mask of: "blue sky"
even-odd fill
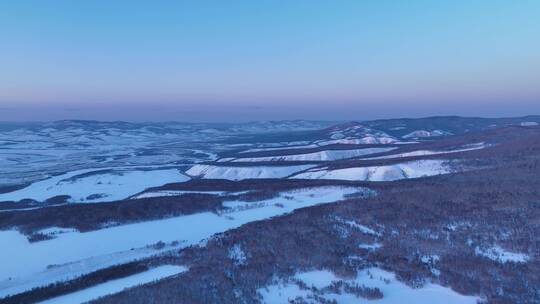
[[[65,119],[234,121],[260,119],[291,119],[298,118],[331,120],[454,114],[462,115],[505,116],[540,113],[540,1],[441,1],[437,0],[377,1],[83,1],[20,1],[0,1],[0,120],[42,120]]]

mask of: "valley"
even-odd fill
[[[6,261],[0,269],[0,303],[145,303],[149,296],[159,303],[396,303],[404,296],[428,303],[535,303],[540,300],[538,290],[529,286],[540,286],[539,226],[540,116],[489,119],[452,117],[397,119],[357,122],[284,121],[235,124],[142,123],[67,121],[1,127],[0,134],[0,248],[0,260]]]

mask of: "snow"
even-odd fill
[[[77,230],[72,228],[53,227],[49,227],[49,228],[42,229],[36,232],[42,234],[54,236],[60,234],[66,233],[77,232]]]
[[[276,151],[283,150],[298,149],[315,148],[319,146],[315,144],[308,144],[306,145],[298,145],[286,146],[282,146],[266,148],[256,148],[250,149],[240,152],[241,153],[261,152],[262,151]]]
[[[315,293],[309,289],[302,289],[294,281],[279,281],[274,284],[257,290],[263,299],[263,303],[273,304],[274,303],[286,303],[290,300],[300,297],[307,303],[315,303],[311,297],[314,295],[319,295],[328,300],[335,300],[341,304],[373,303],[388,304],[414,303],[419,304],[429,304],[433,303],[444,304],[476,304],[480,298],[475,296],[468,296],[462,295],[448,288],[432,283],[428,283],[420,288],[412,288],[397,280],[393,273],[377,268],[369,268],[359,272],[355,278],[350,279],[338,278],[332,272],[325,270],[317,270],[295,274],[294,279],[302,281],[308,288],[313,287],[317,288],[320,293]],[[371,288],[377,288],[383,293],[383,299],[369,300],[346,292],[342,289],[340,294],[333,293],[330,291],[323,291],[322,289],[329,286],[335,281],[343,280],[345,283],[354,284]]]
[[[336,276],[332,272],[325,270],[316,270],[314,271],[306,272],[295,274],[294,278],[304,282],[309,287],[313,286],[319,289],[321,289],[329,285],[333,281],[337,280]]]
[[[186,174],[195,177],[199,177],[207,179],[223,179],[234,180],[266,178],[281,178],[289,176],[297,172],[305,170],[314,167],[314,165],[279,166],[221,166],[197,164],[186,171]]]
[[[452,133],[441,130],[425,131],[427,130],[417,130],[403,136],[401,137],[404,138],[414,138],[433,137],[451,135]]]
[[[330,145],[335,144],[391,144],[396,142],[396,139],[390,137],[382,136],[383,137],[377,136],[367,136],[360,138],[347,138],[327,140],[321,141],[316,141],[317,145],[322,146]]]
[[[176,242],[168,244],[162,248],[158,249],[151,245],[139,248],[133,248],[108,254],[91,257],[58,265],[51,265],[40,272],[35,272],[30,275],[22,275],[2,281],[0,278],[0,298],[9,294],[14,294],[37,287],[47,285],[55,282],[71,280],[76,277],[104,268],[133,261],[139,259],[173,250],[182,248],[184,243]]]
[[[504,263],[510,262],[519,263],[525,263],[529,260],[529,256],[525,254],[521,253],[517,253],[508,251],[499,246],[495,246],[490,248],[484,249],[477,247],[475,249],[475,253],[478,255],[483,256],[492,260]]]
[[[359,187],[344,187],[328,186],[287,191],[280,193],[278,197],[257,202],[232,201],[229,206],[244,204],[253,208],[234,208],[222,215],[209,212],[110,227],[88,232],[68,232],[59,234],[53,239],[32,243],[25,236],[14,230],[0,231],[0,261],[11,261],[2,265],[0,272],[0,297],[45,285],[116,264],[126,262],[163,252],[147,247],[160,241],[170,244],[177,240],[183,246],[193,245],[215,234],[238,227],[247,223],[289,213],[295,209],[342,200],[346,194],[369,191]],[[180,246],[169,246],[167,250],[178,249]]]
[[[294,149],[304,149],[322,147],[330,145],[339,144],[349,145],[370,144],[389,144],[398,143],[397,139],[387,136],[373,136],[371,135],[358,138],[338,138],[342,136],[336,136],[342,133],[337,133],[332,135],[330,140],[319,140],[312,143],[301,145],[295,145],[281,146],[265,148],[255,148],[249,149],[239,153],[259,152],[264,151],[276,151]]]
[[[347,180],[374,181],[390,181],[411,178],[415,178],[450,173],[450,168],[446,165],[444,160],[418,160],[390,165],[359,167],[355,167],[340,169],[317,168],[306,171],[290,177],[292,179],[324,179]]]
[[[408,157],[433,155],[446,154],[462,152],[477,150],[487,147],[486,143],[481,142],[481,143],[470,144],[465,147],[461,149],[450,150],[444,151],[420,150],[413,151],[396,154],[381,156],[377,157],[363,158],[365,160],[387,159]]]
[[[250,192],[249,190],[243,191],[236,191],[232,192],[224,191],[207,191],[185,190],[161,190],[155,191],[144,192],[135,196],[130,197],[134,199],[151,198],[156,197],[179,196],[186,194],[201,194],[221,196],[224,195],[239,195],[244,194]]]
[[[362,244],[358,245],[358,247],[363,249],[372,250],[377,249],[382,247],[383,246],[379,243],[375,243],[371,244]]]
[[[370,228],[364,225],[359,224],[354,221],[346,221],[344,222],[352,227],[356,228],[362,232],[362,233],[367,234],[378,236],[381,236],[381,234]]]
[[[352,158],[371,154],[387,152],[397,148],[366,148],[364,149],[342,150],[325,150],[316,152],[300,154],[284,155],[262,157],[242,158],[238,158],[231,161],[238,162],[246,162],[269,161],[328,161]]]
[[[71,304],[84,303],[108,295],[114,294],[122,291],[125,289],[148,283],[185,272],[187,268],[175,265],[162,265],[137,274],[122,278],[113,280],[85,289],[54,298],[41,302],[41,304]]]
[[[216,195],[237,194],[235,193],[229,193],[225,191],[203,191],[183,190],[161,190],[157,191],[145,192],[132,197],[132,199],[138,199],[158,197],[176,196],[180,196],[186,194],[201,194]]]
[[[52,197],[60,195],[67,195],[71,196],[70,202],[105,202],[119,200],[127,198],[150,187],[159,186],[167,183],[176,182],[182,182],[188,180],[189,178],[176,169],[148,170],[125,169],[109,171],[109,170],[84,169],[73,171],[37,182],[33,183],[27,187],[12,192],[0,194],[0,201],[17,201],[28,198],[40,201],[44,201]]]
[[[229,249],[229,257],[233,262],[235,266],[243,265],[246,263],[247,259],[245,252],[244,252],[239,244],[235,244],[234,246]]]

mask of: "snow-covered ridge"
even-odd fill
[[[433,303],[446,304],[477,304],[479,297],[462,295],[448,288],[430,282],[419,288],[412,288],[397,280],[393,273],[377,268],[369,268],[358,272],[356,278],[339,278],[329,271],[325,270],[317,270],[297,273],[291,280],[277,280],[272,284],[264,288],[258,289],[258,293],[262,296],[263,302],[268,304],[279,303],[289,303],[290,300],[301,299],[310,303],[310,299],[317,295],[329,301],[335,300],[339,304],[368,303],[394,304],[409,303],[416,303],[429,304]],[[357,286],[370,289],[373,299],[367,299],[350,291]],[[333,283],[340,281],[344,286],[334,288],[329,288]],[[348,290],[345,286],[354,287]]]
[[[398,141],[392,137],[386,136],[365,136],[358,138],[346,138],[326,140],[317,141],[316,144],[319,146],[324,146],[336,144],[390,144],[395,143]]]
[[[420,156],[426,156],[433,155],[446,154],[462,152],[477,150],[483,149],[489,146],[482,142],[480,143],[476,143],[467,145],[460,149],[435,151],[433,150],[420,150],[395,154],[376,157],[362,158],[365,160],[388,159],[397,158],[409,157]]]
[[[290,177],[292,179],[329,179],[340,180],[363,181],[391,181],[410,178],[415,178],[450,173],[451,171],[445,160],[419,160],[389,165],[345,168],[341,169],[314,168]]]
[[[257,157],[239,158],[228,160],[235,162],[250,162],[273,161],[328,161],[345,159],[358,157],[371,154],[386,152],[397,149],[392,147],[385,148],[366,148],[362,149],[340,150],[326,150],[315,152],[300,154],[282,155],[262,157]]]
[[[197,164],[185,172],[192,177],[197,177],[209,179],[217,179],[240,180],[245,179],[268,178],[283,178],[304,170],[314,167],[314,165],[277,166],[221,166]]]
[[[440,130],[427,131],[425,130],[417,130],[403,136],[401,137],[404,138],[419,138],[432,137],[443,136],[452,135],[452,133],[446,131]]]

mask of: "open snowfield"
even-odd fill
[[[391,165],[347,168],[341,169],[321,169],[317,168],[289,177],[292,179],[326,179],[360,181],[390,181],[402,179],[413,178],[443,174],[451,172],[450,168],[445,165],[445,161],[441,160],[419,160]]]
[[[271,304],[286,303],[297,298],[301,298],[307,301],[306,303],[319,303],[309,299],[315,295],[319,295],[328,300],[335,300],[340,304],[374,303],[389,304],[416,303],[414,304],[477,304],[478,297],[460,295],[452,290],[435,284],[428,283],[424,286],[420,288],[412,288],[398,281],[394,274],[377,268],[370,268],[360,271],[354,279],[344,279],[336,277],[333,273],[325,270],[319,270],[300,273],[296,274],[293,278],[304,283],[308,288],[314,287],[320,292],[315,292],[309,289],[303,289],[294,282],[290,282],[279,281],[275,284],[258,290],[259,294],[263,297],[263,303]],[[339,280],[343,281],[354,286],[356,284],[371,288],[377,288],[382,292],[383,298],[372,300],[360,297],[347,292],[341,288],[339,294],[323,289],[328,287],[334,282]]]
[[[123,263],[161,252],[146,247],[161,241],[169,244],[177,240],[182,247],[195,244],[217,233],[232,229],[249,222],[285,214],[299,208],[341,200],[345,195],[367,190],[363,188],[351,187],[318,187],[282,192],[277,198],[255,202],[232,201],[227,203],[231,210],[224,216],[208,212],[165,219],[118,226],[82,233],[74,231],[59,234],[54,239],[30,243],[25,236],[14,230],[0,231],[0,261],[11,261],[0,268],[0,297],[21,292],[39,286],[45,285],[112,265],[117,261]],[[59,265],[52,267],[46,267],[50,265]]]
[[[199,177],[209,179],[217,179],[240,180],[245,179],[268,178],[281,178],[289,176],[297,172],[314,167],[313,165],[280,166],[221,166],[197,164],[186,171],[186,174],[195,177]]]
[[[42,304],[74,304],[85,303],[91,300],[104,296],[120,292],[125,289],[155,281],[181,273],[187,270],[185,267],[173,265],[163,265],[140,273],[123,278],[113,280],[85,289],[79,291],[54,298],[39,303]]]
[[[140,170],[124,168],[111,168],[110,170],[106,169],[97,170],[93,169],[79,170],[73,171],[46,179],[32,184],[27,187],[12,192],[0,194],[0,201],[18,201],[24,199],[33,199],[39,201],[44,201],[55,196],[64,195],[68,195],[72,197],[68,201],[75,202],[104,202],[124,199],[150,187],[162,185],[166,183],[177,182],[182,182],[190,179],[176,169],[152,170]]]

